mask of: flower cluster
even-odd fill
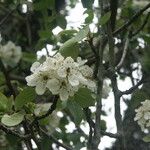
[[[142,103],[142,106],[135,110],[136,114],[135,118],[133,119],[138,122],[139,126],[140,126],[142,131],[144,131],[147,127],[147,130],[150,126],[150,100],[145,100],[145,101],[140,103]]]
[[[70,57],[65,58],[59,53],[58,53],[52,58],[53,57],[48,57],[45,59],[47,60],[42,63],[36,62],[32,64],[31,69],[30,69],[32,73],[31,75],[26,77],[27,85],[30,86],[35,86],[36,94],[41,95],[45,93],[46,89],[49,89],[53,95],[59,95],[61,100],[67,100],[69,96],[73,96],[77,92],[80,87],[86,87],[91,90],[94,91],[96,90],[96,85],[94,81],[92,81],[93,70],[88,66],[84,64],[88,61],[87,60],[83,60],[79,57],[78,57],[76,62]]]
[[[14,67],[20,60],[22,56],[21,46],[20,48],[20,46],[16,46],[13,42],[9,41],[6,45],[0,45],[0,57],[3,62],[6,66],[8,65],[12,67]]]

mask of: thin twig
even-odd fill
[[[16,9],[12,9],[0,22],[0,26],[1,26],[6,22],[4,21],[8,21],[7,20],[12,14]]]
[[[122,56],[120,61],[116,67],[116,70],[119,70],[122,66],[126,56],[129,44],[129,39],[128,36],[125,42],[125,45],[123,51]]]
[[[10,134],[15,136],[21,139],[22,140],[27,139],[31,137],[31,135],[29,134],[24,135],[20,134],[19,133],[12,130],[1,124],[0,125],[0,130],[4,131],[6,134]]]
[[[112,138],[120,138],[120,134],[117,133],[115,134],[109,132],[101,131],[101,134],[104,136],[108,136]]]
[[[141,24],[141,28],[140,26],[138,30],[137,28],[137,31],[136,31],[131,35],[132,37],[138,34],[145,26],[148,22],[150,14],[150,12],[149,12],[146,17],[142,25]]]
[[[29,125],[32,126],[33,125],[38,121],[47,117],[51,114],[52,114],[52,113],[56,108],[57,103],[58,99],[58,97],[54,96],[53,99],[53,103],[49,109],[45,114],[40,116],[36,116],[32,123]]]
[[[40,127],[40,131],[45,135],[56,144],[61,147],[65,148],[67,150],[74,150],[72,148],[60,142],[54,137],[46,132],[45,130]]]
[[[84,108],[84,113],[86,117],[86,119],[89,125],[90,130],[89,131],[88,144],[88,148],[91,149],[91,145],[90,144],[92,141],[93,128],[94,128],[92,119],[91,118],[91,113],[89,109],[90,108]]]
[[[123,31],[126,29],[128,28],[126,27],[129,27],[139,16],[143,14],[143,12],[147,10],[149,7],[150,9],[150,3],[148,4],[139,11],[134,15],[133,16],[132,18],[123,25],[118,29],[117,30],[113,32],[113,36],[114,36]]]
[[[145,77],[142,77],[142,78],[136,85],[132,87],[128,90],[124,91],[121,92],[121,95],[126,95],[130,94],[134,91],[142,84],[147,81],[143,78]]]

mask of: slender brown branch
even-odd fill
[[[104,136],[108,136],[112,138],[117,138],[115,139],[120,138],[120,134],[117,133],[115,134],[109,132],[101,131],[101,134]]]
[[[16,80],[22,83],[26,83],[25,77],[19,76],[14,74],[10,74],[10,76],[9,74],[10,80]]]
[[[8,13],[0,22],[0,27],[6,22],[8,18],[12,15],[15,10],[16,9],[13,9],[9,12]]]
[[[125,148],[126,144],[125,146],[124,132],[123,129],[122,118],[120,104],[120,92],[118,88],[117,80],[115,72],[115,59],[114,46],[114,42],[112,30],[110,24],[110,22],[108,22],[107,25],[107,33],[109,48],[109,64],[110,78],[112,86],[112,89],[114,94],[114,98],[115,104],[114,102],[115,113],[115,117],[117,129],[117,133],[119,133],[121,135],[119,139],[119,143],[118,150],[122,149],[123,150],[127,149]]]
[[[148,22],[150,16],[150,12],[149,12],[146,17],[142,25],[141,24],[141,28],[140,26],[138,30],[137,28],[137,31],[136,31],[131,35],[132,37],[138,34],[145,26]]]
[[[130,94],[134,91],[142,84],[145,82],[146,82],[148,81],[144,80],[143,76],[142,79],[135,85],[128,90],[121,92],[121,95],[126,95]]]
[[[120,61],[116,67],[116,70],[119,70],[122,66],[126,56],[129,44],[129,39],[128,36],[125,42],[125,45],[123,51],[122,56]]]
[[[58,99],[57,95],[56,97],[55,95],[53,98],[53,103],[49,109],[44,115],[40,116],[36,116],[32,123],[29,125],[31,126],[35,124],[36,122],[49,116],[56,108],[57,103]]]
[[[92,138],[93,133],[93,129],[94,127],[93,122],[91,118],[91,113],[89,109],[90,108],[85,108],[84,111],[84,113],[86,117],[86,119],[89,125],[90,130],[89,131],[88,144],[87,142],[88,146],[88,149],[91,149],[91,144],[90,144],[92,141],[93,136]]]
[[[47,139],[48,138],[51,140],[56,144],[61,147],[65,148],[67,150],[74,150],[72,148],[60,142],[54,137],[46,132],[44,129],[40,128],[40,130],[46,137],[47,135]]]
[[[149,7],[150,9],[150,3],[148,4],[139,11],[134,15],[133,16],[132,18],[123,25],[118,29],[117,30],[113,32],[113,36],[114,36],[128,28],[139,16],[143,14],[143,12],[147,10]]]
[[[23,135],[10,129],[5,126],[1,124],[0,125],[0,130],[4,131],[6,134],[10,134],[15,136],[21,139],[22,140],[24,140],[29,138],[32,136],[29,134]]]
[[[118,6],[118,0],[110,0],[110,5],[111,15],[111,19],[110,17],[112,31],[114,31],[116,23],[117,10]]]

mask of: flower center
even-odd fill
[[[48,76],[43,76],[43,80],[48,80]]]

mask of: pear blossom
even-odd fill
[[[12,67],[14,67],[20,60],[22,56],[21,46],[20,48],[20,46],[16,46],[13,42],[9,41],[6,45],[1,45],[0,50],[0,57],[2,60],[4,64],[5,65],[7,66],[8,65]]]
[[[78,91],[80,87],[86,87],[90,89],[91,91],[95,91],[96,87],[96,84],[92,79],[93,70],[88,66],[84,64],[88,61],[86,60],[82,60],[79,56],[75,62],[71,57],[67,57],[65,58],[59,53],[58,53],[53,57],[47,57],[46,60],[42,63],[37,62],[33,63],[33,64],[30,69],[32,73],[32,74],[26,77],[27,85],[30,86],[34,86],[37,94],[41,95],[45,93],[46,89],[47,89],[54,95],[59,95],[60,99],[63,100],[67,100],[70,96],[74,96],[74,94]]]
[[[140,126],[142,131],[144,131],[146,129],[150,128],[150,100],[146,100],[143,102],[141,102],[142,106],[141,106],[137,109],[135,110],[136,114],[135,119],[134,117],[135,122],[136,120],[139,126]]]

